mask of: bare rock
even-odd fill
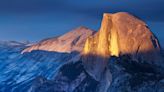
[[[22,51],[22,53],[34,51],[33,50],[53,51],[58,52],[65,52],[69,53],[73,51],[81,52],[83,49],[85,42],[88,37],[94,33],[95,32],[85,27],[80,27],[76,29],[65,34],[61,36],[48,39],[42,40],[42,41],[27,48]]]

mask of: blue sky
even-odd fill
[[[164,31],[164,0],[0,0],[0,40],[11,40],[22,41],[27,40],[34,41],[38,41],[44,38],[60,35],[73,29],[80,26],[85,26],[95,30],[97,30],[100,26],[101,19],[104,12],[111,12],[111,13],[123,11],[125,12],[129,12],[142,19],[147,22],[148,25],[151,29],[157,36],[162,44],[164,44],[163,29]]]

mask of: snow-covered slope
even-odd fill
[[[23,43],[21,43],[13,41],[1,41],[0,44],[0,92],[27,92],[32,82],[36,77],[41,76],[42,76],[48,79],[52,79],[55,74],[56,74],[56,70],[63,64],[67,62],[77,60],[80,58],[79,51],[81,51],[88,36],[92,35],[95,32],[85,27],[80,27],[70,32],[69,32],[63,36],[45,39],[36,44],[31,46],[31,45]]]
[[[39,76],[43,76],[48,79],[52,79],[56,72],[56,71],[60,66],[61,65],[70,60],[78,54],[76,53],[61,53],[57,52],[39,51],[33,51],[29,53],[23,54],[21,54],[21,51],[27,46],[23,45],[14,45],[9,42],[8,42],[4,44],[0,44],[0,85],[0,92],[27,92],[27,90],[28,90],[32,80]]]

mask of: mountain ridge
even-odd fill
[[[71,53],[69,52],[76,51],[81,52],[83,48],[85,40],[90,36],[93,34],[94,34],[95,31],[92,30],[86,27],[82,26],[81,26],[77,28],[69,32],[68,32],[65,34],[58,37],[45,39],[27,48],[22,51],[22,54],[26,52],[30,52],[34,50],[38,50],[53,51],[62,52],[66,52]]]

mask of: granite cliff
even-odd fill
[[[85,45],[83,53],[83,60],[86,70],[97,79],[99,80],[108,62],[108,59],[112,56],[116,56],[118,57],[124,55],[129,55],[135,60],[139,62],[139,58],[146,62],[150,64],[154,64],[154,61],[160,61],[155,65],[159,66],[161,62],[160,51],[160,45],[157,38],[154,35],[143,21],[127,13],[123,12],[119,12],[114,14],[106,13],[103,15],[103,19],[102,21],[100,30],[94,35],[89,37],[86,42]]]

